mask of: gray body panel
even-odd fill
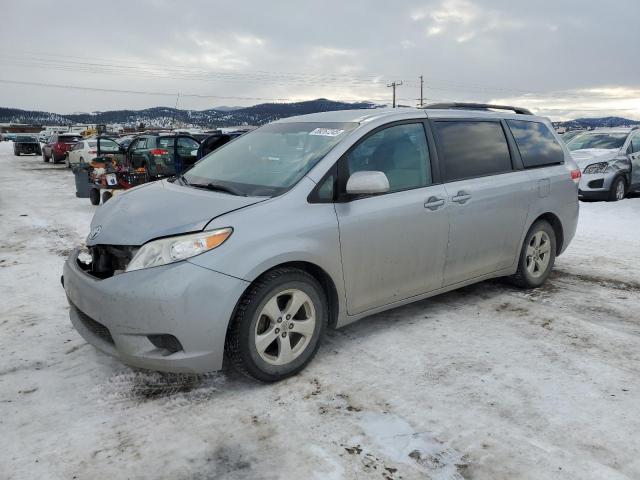
[[[350,202],[336,204],[340,233],[342,261],[347,299],[347,312],[351,315],[440,288],[442,284],[442,275],[447,248],[448,226],[448,214],[444,206],[431,211],[423,205],[432,197],[444,199],[446,194],[442,184],[385,195],[360,199]]]
[[[222,193],[193,188],[188,188],[163,180],[143,185],[115,196],[110,201],[108,207],[104,204],[97,209],[92,222],[92,230],[99,225],[103,228],[96,238],[87,241],[88,245],[106,244],[111,245],[130,245],[139,246],[155,238],[189,232],[201,231],[211,219],[221,214],[259,202],[265,199],[233,196]]]
[[[71,319],[82,335],[95,345],[129,364],[158,370],[203,372],[220,368],[226,331],[235,306],[249,284],[271,268],[287,263],[309,264],[323,271],[336,289],[336,326],[345,325],[363,317],[482,280],[515,273],[521,245],[531,224],[542,215],[551,216],[561,224],[563,240],[559,253],[567,247],[575,232],[578,215],[577,187],[568,173],[576,167],[560,139],[566,163],[413,189],[343,202],[312,203],[307,200],[322,178],[355,143],[376,128],[399,120],[453,118],[493,118],[542,121],[539,117],[502,113],[436,110],[396,109],[322,113],[280,120],[284,123],[296,121],[359,122],[357,126],[285,194],[269,199],[233,196],[161,181],[115,197],[97,211],[91,228],[101,225],[102,231],[92,244],[139,245],[156,238],[201,230],[233,227],[233,233],[222,246],[182,262],[118,275],[99,281],[78,268],[74,253],[65,266],[65,289],[72,305]],[[150,333],[176,335],[186,350],[159,359],[144,335]],[[116,345],[106,345],[85,329],[76,308],[111,330]],[[425,208],[425,203],[433,198],[444,200],[436,209]],[[463,204],[453,200],[461,191],[471,196]],[[439,161],[432,151],[432,162]]]
[[[123,274],[99,281],[88,275],[77,266],[77,250],[71,254],[64,267],[64,286],[71,306],[70,315],[73,325],[86,340],[104,352],[118,357],[125,363],[136,367],[173,372],[203,372],[221,369],[227,324],[239,297],[247,286],[247,282],[197,266],[187,261]],[[160,333],[173,335],[179,339],[185,350],[168,356],[149,341],[146,336]],[[84,315],[108,328],[114,343],[107,342],[92,331],[83,320]]]
[[[529,193],[532,187],[527,171],[516,171],[504,174],[452,182],[445,185],[450,204],[449,211],[449,246],[446,256],[446,264],[444,274],[444,286],[455,284],[470,278],[474,278],[512,266],[520,249],[520,240],[526,219],[531,198]],[[453,199],[464,195],[470,197],[463,203],[454,202]]]

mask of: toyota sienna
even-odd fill
[[[132,366],[171,372],[205,372],[221,369],[224,354],[239,370],[262,381],[276,381],[300,371],[316,353],[326,329],[341,327],[363,317],[490,278],[507,276],[520,287],[535,288],[546,282],[557,256],[563,252],[573,238],[578,217],[578,184],[581,173],[548,121],[519,108],[474,104],[443,104],[421,109],[376,109],[327,112],[278,120],[240,137],[203,158],[182,176],[143,185],[113,198],[97,209],[84,248],[74,250],[64,266],[63,284],[69,301],[71,322],[90,344]]]

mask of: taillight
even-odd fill
[[[89,150],[89,153],[92,154],[96,154],[97,152],[97,150]]]
[[[581,177],[581,173],[580,169],[575,169],[570,172],[571,179],[577,184],[580,182]]]
[[[168,155],[169,153],[169,151],[164,149],[152,149],[150,153],[152,154],[150,155],[157,156]]]

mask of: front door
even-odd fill
[[[447,246],[448,226],[444,186],[433,185],[429,151],[422,122],[398,124],[377,130],[370,134],[341,159],[339,170],[343,180],[356,171],[382,171],[387,177],[391,186],[388,194],[346,199],[335,204],[339,227],[342,259],[348,314],[354,315],[439,288],[442,284],[442,274]],[[340,190],[346,182],[342,180]]]

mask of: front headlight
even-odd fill
[[[190,258],[217,247],[224,243],[234,230],[230,227],[220,229],[185,235],[160,239],[148,242],[141,247],[126,268],[126,272],[157,266],[169,264]]]
[[[591,174],[604,173],[607,169],[609,165],[608,162],[601,162],[589,165],[585,168],[583,173],[587,174]]]

